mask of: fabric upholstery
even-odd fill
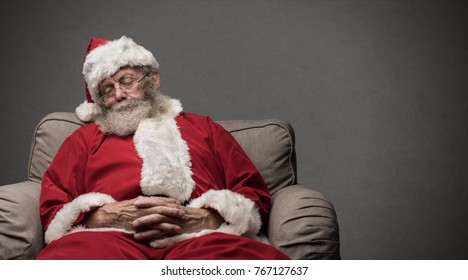
[[[321,194],[318,192],[300,185],[294,185],[282,189],[275,193],[272,198],[272,206],[268,228],[269,243],[286,253],[293,259],[340,259],[340,254],[339,231],[337,219],[333,205]]]
[[[271,193],[274,193],[280,189],[296,182],[296,162],[294,146],[294,133],[292,127],[287,123],[283,121],[274,119],[268,120],[242,121],[231,120],[229,121],[219,121],[219,123],[234,136],[262,175],[269,188]]]
[[[35,181],[40,183],[43,175],[63,141],[74,131],[84,124],[78,119],[74,113],[62,112],[57,112],[48,115],[40,121],[34,133],[29,163],[29,180]]]
[[[39,206],[40,184],[30,181],[2,186],[0,186],[0,259],[31,259],[35,257],[44,246],[43,236],[41,222],[39,214]]]
[[[240,120],[219,121],[237,140],[264,178],[272,194],[272,206],[267,228],[267,232],[270,243],[294,259],[339,259],[339,235],[338,224],[333,206],[322,194],[297,184],[294,130],[288,123],[277,119],[248,121]],[[44,246],[42,229],[38,211],[40,185],[43,175],[61,144],[71,133],[83,124],[74,113],[58,112],[47,115],[41,120],[33,135],[29,164],[28,181],[10,185],[0,186],[0,259],[33,259]]]

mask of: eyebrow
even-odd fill
[[[122,75],[116,82],[120,82],[122,79],[127,78],[134,78],[137,76],[132,73],[126,73]],[[110,86],[110,85],[114,83],[110,81],[114,81],[116,80],[112,79],[106,82],[101,83],[99,86],[99,88]]]

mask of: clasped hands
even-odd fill
[[[137,240],[154,240],[184,233],[188,233],[197,232],[206,229],[216,229],[224,222],[223,218],[214,210],[202,208],[194,208],[182,206],[177,200],[171,198],[161,197],[147,197],[139,196],[139,197],[129,200],[104,204],[87,215],[82,223],[88,228],[107,227],[119,228],[135,232],[133,237]]]

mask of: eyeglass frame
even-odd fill
[[[119,89],[127,95],[128,93],[133,91],[136,88],[128,89],[123,88],[122,84],[123,83],[119,81],[115,81],[112,77],[111,79],[114,81],[113,86],[113,91],[110,92],[99,97],[99,102],[100,100],[101,105],[105,105],[107,103],[103,101],[106,98],[115,98],[116,95],[115,84],[117,84]],[[139,85],[139,84],[144,78],[149,76],[148,72],[147,74],[146,72],[138,81],[137,79],[132,77],[133,78],[129,78],[133,80],[131,87],[134,87],[135,85]],[[136,81],[136,82],[134,85],[133,83]],[[100,89],[99,93],[101,91]]]

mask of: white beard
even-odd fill
[[[150,84],[145,92],[144,98],[141,100],[130,98],[124,100],[116,103],[109,108],[102,108],[102,115],[99,116],[96,121],[101,131],[106,134],[114,134],[123,137],[135,133],[141,121],[148,118],[155,118],[157,119],[166,114],[167,114],[171,107],[171,99]]]
[[[135,132],[141,120],[151,117],[153,113],[154,104],[154,100],[150,98],[145,98],[144,100],[126,99],[115,104],[111,107],[107,109],[103,109],[103,114],[96,121],[103,133],[110,134],[114,134],[123,137],[131,134]]]

